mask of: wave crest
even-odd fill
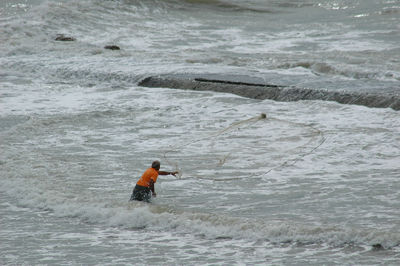
[[[300,61],[302,62],[290,63],[285,63],[278,66],[278,68],[285,69],[289,69],[298,68],[298,67],[310,70],[313,74],[318,75],[335,75],[355,79],[393,79],[400,80],[400,76],[395,73],[391,72],[378,72],[364,71],[360,71],[349,69],[344,69],[346,68],[341,69],[332,65],[328,63],[322,62],[316,62]]]
[[[264,241],[278,245],[284,244],[305,245],[328,245],[335,247],[357,246],[362,247],[368,246],[372,248],[378,246],[386,249],[398,247],[400,243],[400,234],[391,230],[384,230],[365,228],[340,228],[333,225],[318,225],[295,223],[291,221],[262,219],[238,217],[232,217],[221,214],[211,213],[205,213],[181,210],[177,210],[171,206],[138,202],[97,201],[86,194],[84,198],[74,197],[76,198],[64,197],[59,193],[46,190],[38,181],[16,178],[11,179],[3,179],[0,184],[0,189],[12,197],[18,197],[18,202],[21,206],[33,209],[47,210],[59,217],[66,217],[77,218],[83,222],[99,224],[133,230],[164,230],[174,231],[180,234],[189,234],[195,237],[202,237],[210,239],[233,239],[255,241]]]

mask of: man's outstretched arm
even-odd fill
[[[158,175],[171,175],[175,176],[178,172],[174,172],[162,171],[157,172],[160,174]]]

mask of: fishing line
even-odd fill
[[[182,176],[182,168],[180,168],[177,162],[171,162],[168,158],[167,154],[171,152],[177,151],[185,147],[204,140],[214,139],[221,135],[226,133],[235,129],[241,128],[241,126],[248,123],[250,126],[250,123],[253,124],[259,121],[259,120],[266,119],[266,114],[262,113],[261,115],[240,121],[232,123],[231,125],[215,133],[205,137],[197,139],[184,143],[180,145],[173,146],[168,150],[165,151],[163,155],[165,161],[171,165],[175,166],[175,171],[179,172],[177,173],[178,177],[181,178]],[[221,159],[220,158],[218,166],[222,166],[225,162],[230,153],[229,154],[225,156]]]
[[[310,138],[307,143],[301,145],[285,151],[287,153],[291,151],[299,149],[301,150],[306,148],[310,146],[312,147],[309,151],[301,152],[296,158],[288,159],[276,166],[271,168],[267,171],[262,174],[256,176],[265,175],[275,170],[286,167],[295,165],[299,161],[306,156],[311,154],[321,146],[327,140],[322,131],[310,125],[304,123],[294,122],[286,120],[276,118],[268,117],[263,112],[261,115],[233,123],[227,127],[215,133],[202,138],[194,139],[185,143],[178,145],[173,146],[169,149],[164,152],[163,156],[166,162],[171,165],[175,166],[175,171],[179,172],[177,175],[179,179],[182,177],[182,169],[177,162],[171,162],[166,154],[178,151],[184,147],[194,144],[201,141],[208,140],[214,140],[218,137],[235,129],[240,129],[253,124],[261,120],[267,120],[290,124],[299,127],[308,128],[312,133]],[[226,161],[229,156],[232,152],[232,151],[226,155],[219,159],[219,163],[215,166],[222,166]],[[317,145],[311,146],[311,143],[315,141],[315,137],[321,138]],[[227,179],[211,179],[216,181],[224,181],[238,179],[240,178],[229,178]],[[207,178],[197,177],[200,179],[209,179],[211,178]]]
[[[306,127],[312,130],[314,133],[312,137],[307,143],[297,147],[291,150],[298,149],[302,149],[306,147],[313,142],[313,137],[315,136],[319,136],[320,140],[316,146],[312,147],[310,151],[302,153],[299,155],[294,159],[288,159],[286,160],[282,163],[277,166],[271,168],[262,175],[266,175],[274,170],[278,170],[277,169],[295,165],[298,161],[302,159],[306,156],[311,154],[321,146],[326,140],[324,133],[320,130],[310,125],[309,125],[302,123],[295,122],[273,118],[269,118],[272,120],[279,121],[299,126]]]

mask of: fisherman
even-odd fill
[[[154,188],[154,184],[155,184],[158,177],[158,175],[171,175],[175,176],[178,172],[174,172],[160,171],[160,162],[156,160],[152,164],[151,168],[148,168],[143,174],[136,184],[136,185],[131,196],[130,201],[136,200],[139,201],[143,201],[150,202],[151,196],[156,197],[156,194]]]

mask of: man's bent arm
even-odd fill
[[[150,186],[149,187],[153,194],[155,194],[154,183],[154,182],[151,178],[150,180],[150,185],[149,183]]]

